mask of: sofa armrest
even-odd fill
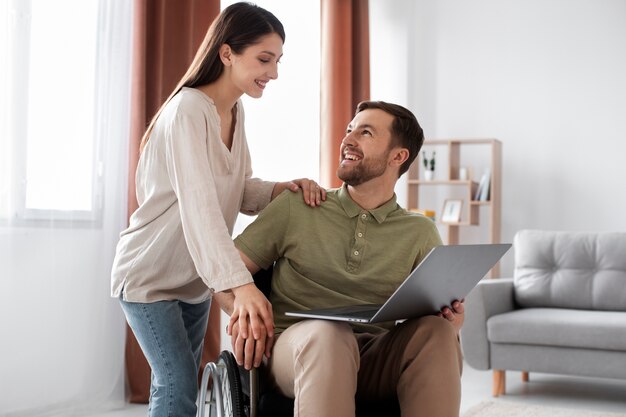
[[[492,316],[513,310],[515,308],[513,278],[501,278],[499,279],[490,279],[481,281],[470,293],[465,299],[465,320],[461,332],[461,343],[465,359],[469,365],[476,369],[486,370],[490,368],[490,352],[487,334],[487,320]]]

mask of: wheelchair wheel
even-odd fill
[[[244,401],[238,367],[233,355],[227,351],[220,352],[217,362],[217,370],[219,377],[221,392],[223,412],[223,417],[245,417],[244,410]],[[218,390],[212,389],[210,398],[209,417],[217,417],[220,415],[217,411],[217,402],[215,397]]]

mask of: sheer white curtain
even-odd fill
[[[132,2],[120,0],[0,0],[0,92],[0,415],[87,415],[89,411],[124,401],[124,320],[117,302],[109,297],[109,275],[116,242],[126,222],[126,200]]]

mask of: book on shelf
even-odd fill
[[[491,174],[488,168],[482,176],[478,187],[473,200],[480,201],[488,201],[489,197],[490,183],[490,174]]]

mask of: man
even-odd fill
[[[437,315],[409,320],[397,326],[392,323],[362,325],[320,320],[306,320],[284,316],[288,310],[330,307],[361,303],[383,303],[430,250],[442,242],[432,220],[403,210],[396,202],[394,186],[417,155],[423,142],[423,132],[413,114],[402,106],[381,102],[361,102],[341,144],[341,156],[337,176],[345,182],[342,188],[328,191],[326,201],[320,208],[311,209],[302,203],[302,198],[291,193],[283,193],[234,241],[251,273],[274,265],[271,300],[276,328],[277,339],[245,340],[239,336],[237,326],[233,328],[233,342],[237,360],[248,367],[259,364],[263,351],[269,356],[268,369],[281,393],[294,399],[294,416],[355,416],[355,397],[373,400],[398,397],[403,415],[437,417],[458,416],[460,403],[460,378],[462,359],[457,335],[463,322],[463,304],[456,301]],[[218,298],[227,311],[231,311],[228,301]]]

